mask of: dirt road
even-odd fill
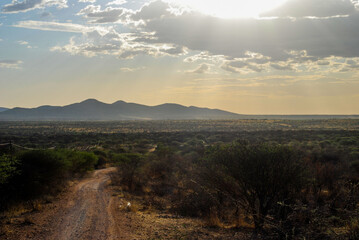
[[[56,239],[63,240],[74,239],[72,240],[81,239],[115,239],[115,234],[112,229],[114,224],[112,215],[109,207],[111,198],[109,193],[104,189],[110,180],[109,173],[114,172],[116,168],[110,168],[106,169],[95,171],[92,178],[86,179],[81,182],[76,186],[73,201],[69,202],[61,217],[57,219],[58,225],[52,228],[57,230],[47,239]]]

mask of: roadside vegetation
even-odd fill
[[[98,157],[93,153],[68,150],[63,149],[59,150],[34,150],[16,151],[12,149],[5,150],[0,156],[0,211],[8,210],[12,208],[16,208],[20,205],[24,205],[24,208],[30,208],[35,200],[38,200],[45,196],[50,196],[59,193],[66,185],[67,181],[73,178],[83,176],[89,171],[93,170],[98,162]]]

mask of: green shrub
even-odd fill
[[[82,175],[88,171],[93,170],[97,162],[98,158],[92,153],[71,151],[69,150],[33,150],[21,152],[13,159],[6,155],[0,156],[0,210],[4,210],[12,204],[23,201],[31,200],[39,197],[45,194],[56,194],[63,186],[67,179],[79,174]]]
[[[94,170],[95,166],[96,165],[98,161],[98,157],[93,153],[84,152],[66,151],[65,153],[66,161],[68,161],[70,165],[70,169],[72,173],[76,174],[83,174],[89,171],[90,171]]]
[[[28,151],[24,152],[19,155],[19,159],[21,164],[19,169],[21,174],[17,176],[16,181],[16,185],[20,187],[21,191],[18,191],[26,198],[37,196],[58,186],[62,183],[67,172],[68,166],[64,155],[58,152],[51,150],[37,150],[35,151]]]
[[[16,159],[6,155],[2,155],[1,157],[0,155],[0,186],[7,183],[9,180],[10,179],[17,174],[18,174],[17,168],[18,164],[18,162]]]

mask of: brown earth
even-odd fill
[[[134,203],[130,203],[129,198],[120,193],[116,187],[111,187],[111,174],[116,173],[116,168],[108,168],[106,169],[96,170],[91,176],[75,183],[71,186],[69,190],[60,195],[51,202],[44,203],[34,211],[7,218],[1,222],[0,239],[22,240],[25,239],[48,240],[67,240],[90,239],[104,240],[127,239],[129,240],[152,239],[248,239],[249,234],[245,232],[231,229],[211,228],[205,227],[200,220],[180,217],[158,212],[154,210],[150,211],[141,211],[140,207]]]

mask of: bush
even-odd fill
[[[4,210],[12,204],[16,204],[18,202],[36,199],[44,194],[56,194],[63,186],[67,179],[76,175],[80,174],[82,175],[88,171],[93,170],[97,162],[97,157],[92,153],[82,152],[78,152],[67,150],[34,150],[21,152],[14,159],[4,155],[0,157],[0,210]]]
[[[240,206],[253,216],[256,231],[262,230],[265,219],[269,212],[274,210],[278,202],[287,202],[294,198],[297,193],[301,190],[304,178],[304,169],[298,153],[287,147],[276,144],[265,144],[251,145],[244,143],[236,143],[231,145],[224,145],[212,147],[208,152],[206,157],[202,163],[205,170],[203,176],[203,183],[206,184],[208,189],[214,192],[221,192],[236,202],[236,205]],[[273,217],[287,217],[274,215]]]
[[[139,168],[142,162],[143,158],[144,157],[140,154],[130,153],[124,153],[120,154],[115,154],[113,157],[115,162],[118,166],[120,173],[121,178],[120,182],[129,190],[134,191],[136,186],[136,176],[138,176]]]
[[[68,166],[69,165],[64,156],[64,155],[58,152],[50,150],[37,150],[35,151],[27,151],[19,155],[19,159],[21,164],[19,169],[21,174],[17,176],[16,181],[16,185],[20,187],[22,191],[19,191],[25,199],[39,195],[47,191],[52,191],[53,187],[57,187],[62,183],[67,172]]]
[[[73,175],[74,174],[78,174],[82,175],[87,172],[90,171],[94,170],[95,167],[98,162],[98,158],[94,153],[82,152],[78,152],[65,150],[63,153],[64,153],[65,158],[69,165],[69,168]]]
[[[6,155],[2,155],[1,157],[0,155],[0,186],[7,183],[9,180],[10,179],[17,174],[18,174],[17,168],[18,164],[18,162],[16,159]]]

